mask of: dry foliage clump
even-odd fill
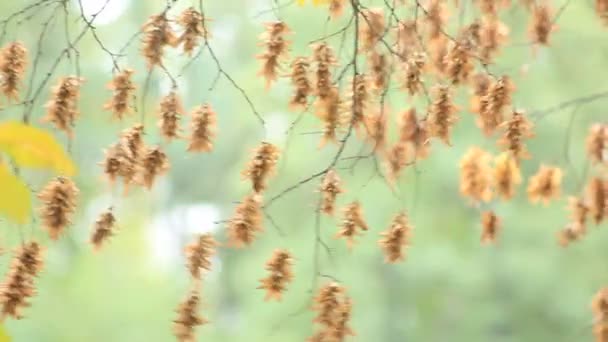
[[[340,178],[335,170],[331,169],[325,175],[322,182],[320,187],[320,191],[322,195],[321,206],[321,211],[326,214],[332,216],[334,213],[335,204],[337,195],[345,191],[341,188],[341,182]]]
[[[261,285],[257,288],[266,290],[265,300],[270,300],[274,299],[280,302],[283,292],[285,292],[288,284],[292,281],[293,277],[292,267],[293,263],[293,259],[289,251],[281,249],[276,249],[273,253],[271,257],[266,263],[265,269],[269,272],[268,276],[260,280]]]
[[[522,183],[522,176],[517,161],[510,152],[503,152],[495,158],[494,168],[493,172],[494,184],[495,189],[498,196],[505,200],[510,200],[515,194],[517,186]]]
[[[227,228],[230,244],[235,247],[242,247],[251,245],[255,239],[256,235],[257,234],[263,231],[262,220],[262,211],[261,206],[262,198],[260,194],[254,193],[245,197],[243,201],[236,207],[233,217],[229,220]]]
[[[587,153],[590,159],[593,163],[600,164],[608,164],[608,125],[604,124],[595,124],[590,127],[586,142]]]
[[[252,185],[253,190],[257,193],[261,192],[266,188],[268,179],[275,171],[276,166],[279,156],[279,149],[274,145],[267,142],[262,142],[253,152],[253,157],[252,159],[242,173],[243,177],[249,179]]]
[[[512,117],[501,124],[504,129],[503,135],[499,141],[499,144],[503,146],[506,150],[510,151],[517,160],[525,159],[530,157],[529,153],[524,143],[524,140],[533,137],[532,124],[525,115],[523,111],[517,110],[512,113]]]
[[[318,331],[308,340],[311,342],[336,341],[343,341],[346,337],[356,335],[349,325],[352,311],[352,300],[347,296],[345,288],[335,282],[331,282],[321,287],[314,299],[313,310],[317,313],[313,321],[319,326]]]
[[[309,77],[309,71],[310,63],[306,57],[296,57],[291,64],[292,69],[290,76],[292,85],[294,89],[294,93],[289,103],[289,108],[292,110],[301,110],[306,108],[308,101],[308,97],[311,93],[313,89]]]
[[[556,167],[541,165],[536,174],[529,178],[527,191],[530,202],[535,203],[542,202],[546,205],[553,199],[559,197],[561,190],[561,186],[563,175],[562,170]]]
[[[478,124],[484,133],[489,136],[504,122],[504,112],[507,107],[511,105],[511,99],[514,88],[512,82],[508,76],[502,76],[490,84],[485,95],[481,98]]]
[[[38,194],[38,198],[42,201],[42,205],[40,209],[40,218],[43,226],[48,232],[52,240],[57,240],[70,223],[76,209],[76,204],[79,191],[75,184],[68,178],[59,176],[50,181]]]
[[[101,213],[95,223],[93,231],[90,238],[90,241],[93,246],[95,250],[99,250],[114,233],[116,221],[115,217],[113,213],[112,208],[109,209]]]
[[[216,135],[217,127],[217,115],[210,104],[204,104],[197,107],[193,110],[191,115],[192,117],[190,125],[191,127],[191,133],[187,150],[193,152],[210,152],[213,148],[213,141]]]
[[[387,231],[381,233],[382,238],[378,241],[384,253],[386,263],[396,263],[405,260],[405,248],[409,245],[413,229],[405,213],[400,213],[396,215]]]
[[[593,332],[596,338],[596,342],[603,342],[608,341],[608,288],[603,288],[597,292],[592,301],[591,305],[593,316]]]
[[[551,32],[555,29],[553,22],[553,12],[549,5],[544,1],[540,1],[533,5],[532,12],[532,16],[529,27],[529,32],[532,43],[543,45],[549,45],[549,40]]]
[[[17,101],[19,98],[19,93],[25,73],[26,65],[28,61],[28,53],[27,49],[22,42],[14,41],[3,46],[0,50],[0,89],[9,101]]]
[[[184,113],[184,111],[181,100],[175,90],[163,97],[160,103],[158,127],[159,126],[161,135],[168,141],[175,139],[180,137],[180,132],[179,123]]]
[[[344,217],[341,224],[339,232],[337,233],[336,237],[346,239],[347,245],[350,249],[354,242],[354,238],[363,231],[367,231],[369,228],[364,218],[362,209],[361,204],[357,201],[355,201],[346,206],[343,210],[344,214]]]
[[[141,168],[140,181],[146,189],[151,189],[157,177],[164,174],[168,171],[170,166],[169,163],[168,158],[165,153],[161,150],[160,146],[147,147],[142,157]]]
[[[460,191],[462,195],[468,197],[476,202],[486,202],[492,199],[492,191],[491,187],[492,183],[492,169],[490,165],[491,155],[477,147],[472,147],[468,151],[461,160],[460,165]]]
[[[209,322],[199,314],[199,309],[201,300],[199,290],[191,290],[190,292],[184,300],[179,306],[177,310],[178,316],[173,322],[174,333],[177,339],[181,342],[192,342],[196,341],[195,331],[197,327]]]
[[[176,46],[178,42],[178,38],[175,34],[165,13],[150,16],[142,28],[142,43],[141,52],[147,63],[148,69],[162,65],[162,61],[164,53],[164,48],[167,46]]]
[[[206,18],[199,12],[192,7],[189,7],[182,12],[176,21],[183,27],[183,31],[177,40],[177,42],[183,44],[183,50],[189,57],[199,44],[199,40],[202,38],[206,41],[209,37],[205,23],[210,20]]]
[[[187,259],[187,267],[192,278],[197,279],[201,279],[203,272],[207,272],[211,270],[211,259],[216,252],[215,248],[218,244],[210,233],[198,235],[193,242],[186,246],[185,252]]]
[[[114,118],[122,120],[125,115],[132,113],[132,109],[130,102],[134,99],[136,87],[131,78],[135,70],[130,69],[124,69],[124,70],[115,75],[111,82],[108,84],[108,88],[113,92],[112,96],[108,102],[104,105],[104,109],[112,112]]]
[[[60,78],[57,84],[52,89],[51,98],[46,105],[47,113],[43,120],[43,121],[53,123],[57,129],[65,132],[71,138],[73,134],[73,127],[80,114],[78,107],[78,102],[80,94],[80,87],[83,82],[82,78],[74,76],[70,76]]]
[[[492,211],[486,211],[482,213],[481,220],[482,231],[481,234],[481,244],[492,244],[496,243],[498,235],[500,231],[500,220],[496,214]]]
[[[458,118],[456,114],[458,109],[454,104],[450,92],[450,88],[446,86],[437,86],[435,89],[435,95],[434,100],[428,111],[427,122],[429,134],[430,136],[438,138],[447,145],[451,145],[451,132],[454,125]]]
[[[264,77],[266,81],[266,88],[268,89],[277,78],[281,69],[282,62],[286,59],[289,48],[290,42],[284,38],[290,31],[286,23],[279,21],[267,23],[265,26],[266,28],[265,32],[260,35],[260,41],[259,45],[264,47],[265,51],[256,57],[262,62],[262,66],[258,74]]]

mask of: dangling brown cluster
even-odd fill
[[[274,173],[279,156],[279,149],[274,145],[267,142],[262,142],[261,145],[254,150],[253,157],[246,168],[242,173],[243,177],[249,179],[252,185],[253,190],[257,193],[262,192],[266,187],[266,183],[269,177]]]
[[[128,188],[136,179],[137,174],[141,171],[141,159],[144,152],[143,131],[143,125],[137,124],[132,127],[124,130],[121,134],[120,141],[109,148],[105,151],[105,156],[104,160],[101,164],[104,170],[104,174],[109,178],[110,182],[114,182],[117,177],[123,177],[124,191],[126,195]]]
[[[77,198],[79,191],[74,183],[70,179],[60,176],[50,181],[39,193],[38,197],[43,203],[40,209],[40,216],[42,225],[49,233],[52,240],[57,240],[66,227],[71,223],[71,219],[75,211]]]
[[[192,111],[191,127],[191,133],[187,150],[193,152],[210,152],[213,148],[213,139],[215,138],[217,127],[217,115],[210,104],[204,104],[197,107]]]
[[[476,147],[471,147],[460,161],[460,191],[462,195],[470,198],[476,202],[486,202],[492,199],[492,192],[491,188],[492,182],[492,169],[490,166],[491,155],[481,149]]]
[[[481,104],[482,100],[487,93],[492,81],[491,77],[487,73],[481,72],[476,74],[472,78],[472,96],[470,102],[471,112],[477,114],[481,114]]]
[[[338,130],[342,125],[345,117],[341,115],[342,105],[338,89],[334,86],[323,100],[318,99],[316,102],[316,108],[317,106],[316,114],[322,122],[323,126],[322,130],[323,134],[318,147],[323,147],[328,142],[336,142],[336,137]]]
[[[474,68],[473,62],[470,54],[471,54],[472,47],[468,39],[462,38],[455,42],[454,42],[444,58],[446,67],[445,73],[448,78],[454,85],[467,83]]]
[[[177,21],[182,26],[184,31],[180,36],[177,42],[179,43],[183,43],[183,50],[189,57],[199,44],[199,39],[202,38],[207,41],[208,37],[208,33],[206,23],[210,20],[206,18],[199,12],[192,7],[189,7],[182,12]]]
[[[540,3],[538,2],[534,5],[532,11],[532,18],[529,27],[529,32],[531,39],[532,43],[543,45],[548,45],[549,41],[550,33],[554,30],[552,10],[547,3],[541,1]]]
[[[180,137],[179,130],[179,122],[184,112],[184,110],[179,95],[173,90],[160,101],[158,126],[159,126],[161,135],[167,140],[175,139]]]
[[[142,35],[143,35],[141,51],[143,56],[146,60],[148,68],[150,69],[158,65],[162,65],[162,60],[164,52],[164,48],[167,46],[176,46],[178,39],[173,31],[165,13],[162,13],[157,15],[152,15],[144,24],[142,28]]]
[[[590,214],[596,224],[600,224],[608,215],[608,180],[605,180],[598,177],[593,177],[589,182],[587,186],[587,197],[589,205]]]
[[[570,222],[568,222],[564,228],[557,232],[558,243],[563,247],[567,247],[571,243],[581,238],[586,232],[586,223],[589,212],[589,207],[584,198],[570,197],[568,201],[568,208],[570,212]]]
[[[353,79],[352,84],[349,88],[349,102],[344,108],[346,116],[350,118],[349,121],[353,128],[358,130],[360,132],[364,128],[365,120],[365,116],[370,100],[369,85],[367,77],[363,74],[356,74]]]
[[[187,258],[187,267],[192,278],[200,280],[202,276],[203,272],[207,272],[211,270],[211,259],[215,253],[215,248],[217,244],[212,235],[208,233],[198,235],[193,242],[186,246],[185,250],[185,254]]]
[[[498,196],[505,200],[510,200],[515,194],[516,188],[522,181],[521,173],[517,161],[510,152],[503,152],[495,158],[494,173],[493,171],[494,181],[494,185]]]
[[[423,90],[422,76],[426,63],[426,58],[424,54],[420,53],[411,53],[408,58],[404,64],[403,67],[405,75],[405,79],[403,84],[403,88],[408,90],[409,95],[413,96],[419,93],[422,88]]]
[[[347,296],[345,288],[334,282],[327,284],[320,288],[314,299],[313,310],[317,312],[316,316],[312,322],[319,324],[319,330],[308,340],[311,342],[316,342],[333,341],[340,342],[344,341],[346,337],[355,335],[354,331],[350,328],[349,324],[352,311],[352,300]]]
[[[399,142],[406,145],[408,155],[413,159],[421,159],[426,158],[429,152],[429,148],[428,139],[429,139],[425,120],[418,120],[415,108],[411,108],[408,110],[403,112],[400,116],[398,121],[399,129]]]
[[[111,99],[104,105],[104,109],[112,112],[114,118],[121,120],[125,114],[129,114],[133,111],[129,102],[133,100],[136,87],[131,79],[132,75],[135,72],[131,69],[124,69],[124,70],[115,75],[114,77],[107,87],[113,91]]]
[[[481,244],[491,244],[496,243],[498,234],[500,230],[500,221],[497,215],[492,211],[486,211],[482,213],[481,220],[482,231],[481,234]]]
[[[481,98],[479,118],[477,122],[479,126],[485,134],[489,136],[495,131],[498,126],[504,122],[504,111],[511,103],[512,92],[515,90],[511,80],[508,76],[502,76],[492,83],[490,85],[486,94]]]
[[[559,197],[561,192],[561,184],[563,175],[562,170],[556,167],[541,165],[536,174],[529,178],[527,191],[530,202],[533,203],[542,202],[546,205],[553,199]]]
[[[443,29],[445,26],[449,13],[447,7],[447,3],[442,0],[430,0],[426,9],[426,16],[425,20],[427,24],[427,28],[428,36],[429,40],[433,41],[439,39],[443,37]]]
[[[598,16],[600,18],[604,25],[608,25],[608,0],[595,0],[595,9]]]
[[[401,212],[395,216],[388,230],[381,233],[382,238],[378,241],[384,253],[386,263],[396,263],[405,260],[405,248],[409,245],[413,229],[405,213]]]
[[[146,189],[151,189],[157,177],[166,173],[170,166],[168,159],[165,153],[161,150],[160,146],[155,146],[146,148],[145,152],[142,157],[141,166],[141,175],[140,181]]]
[[[9,101],[18,101],[20,88],[24,75],[27,62],[27,49],[20,41],[14,41],[4,46],[0,51],[0,88],[3,94],[7,97]]]
[[[334,88],[332,79],[331,68],[338,63],[334,53],[332,47],[323,42],[312,45],[313,53],[313,61],[315,66],[314,95],[319,96],[318,105],[322,106],[325,100],[332,95],[332,91]]]
[[[377,93],[381,93],[385,91],[388,85],[389,77],[389,62],[387,54],[380,53],[376,50],[372,50],[369,54],[368,59],[371,80],[371,88]]]
[[[592,301],[591,306],[594,317],[593,318],[593,332],[596,338],[596,342],[604,342],[608,341],[608,288],[604,288],[597,292]]]
[[[332,216],[334,213],[335,204],[337,195],[344,191],[341,187],[341,181],[338,175],[335,170],[331,169],[325,175],[321,184],[320,190],[322,198],[321,201],[321,211],[326,214]]]
[[[509,34],[509,28],[495,16],[486,16],[482,18],[479,29],[479,47],[478,45],[479,56],[484,62],[488,64],[492,62],[502,46],[505,44]]]
[[[284,22],[278,21],[265,24],[266,31],[260,35],[260,41],[259,45],[264,47],[266,50],[255,58],[262,60],[262,67],[258,74],[263,76],[266,81],[266,88],[268,89],[277,78],[283,58],[285,58],[289,48],[290,42],[286,40],[284,36],[291,32]]]
[[[90,238],[90,241],[93,246],[95,250],[99,250],[114,233],[115,226],[116,220],[111,207],[109,209],[101,213],[94,225],[94,228]]]
[[[341,16],[344,10],[345,4],[344,6],[345,0],[329,0],[329,8],[330,16],[332,19],[336,19]]]
[[[409,60],[411,54],[415,53],[419,53],[421,49],[420,44],[418,37],[417,27],[418,23],[414,20],[400,20],[395,30],[396,39],[395,48],[398,55],[404,60]]]
[[[364,218],[361,205],[358,201],[355,201],[346,206],[343,210],[344,214],[344,217],[341,224],[340,229],[336,235],[336,237],[345,239],[349,248],[351,248],[354,242],[354,238],[360,233],[369,229],[367,224]]]
[[[200,290],[197,289],[193,289],[179,306],[177,310],[178,316],[173,322],[174,333],[177,339],[181,342],[193,342],[196,340],[195,331],[198,326],[208,323],[209,322],[198,313],[201,300],[200,295]]]
[[[382,8],[370,8],[360,10],[359,15],[359,31],[358,33],[359,43],[361,50],[366,51],[372,50],[381,39],[384,33],[386,25],[383,10]]]
[[[9,316],[16,319],[23,319],[22,310],[31,305],[27,301],[35,295],[36,291],[34,285],[34,281],[43,267],[42,252],[41,246],[35,242],[30,242],[21,246],[17,251],[11,262],[10,268],[0,289],[0,303],[2,306],[2,318]]]
[[[364,121],[367,133],[367,139],[373,147],[373,152],[383,152],[385,148],[387,136],[387,124],[386,120],[387,114],[381,111],[375,115],[369,115],[365,116],[365,121]]]
[[[74,76],[61,77],[52,91],[51,98],[46,104],[47,113],[43,120],[43,121],[53,123],[57,129],[66,132],[70,138],[73,134],[72,130],[76,120],[79,116],[78,103],[80,92],[80,87],[84,79]]]
[[[286,289],[288,284],[293,280],[293,273],[292,271],[293,259],[290,253],[286,250],[276,249],[273,253],[271,257],[266,263],[265,269],[270,273],[267,277],[260,279],[261,284],[257,289],[264,289],[266,292],[265,300],[275,300],[280,301],[283,293]]]
[[[263,231],[262,220],[262,211],[261,206],[262,198],[260,194],[254,193],[245,197],[245,198],[236,208],[233,216],[229,221],[227,227],[229,240],[231,245],[238,248],[251,245],[256,237],[256,234]]]
[[[443,141],[447,145],[451,145],[450,139],[452,128],[458,119],[456,113],[458,109],[453,103],[452,100],[449,87],[445,86],[437,86],[435,89],[435,99],[429,108],[427,121],[429,133],[430,136],[436,137]]]
[[[532,124],[526,117],[523,111],[519,110],[515,110],[510,118],[500,125],[505,129],[503,135],[498,143],[512,153],[513,157],[517,159],[518,161],[522,159],[529,158],[530,156],[524,143],[524,139],[528,139],[534,136],[532,129]]]
[[[591,126],[586,141],[586,145],[587,153],[589,157],[593,163],[602,164],[608,164],[608,125],[599,123]]]
[[[301,110],[306,108],[308,100],[308,96],[312,93],[312,86],[309,80],[308,74],[309,64],[307,57],[296,57],[291,64],[292,69],[290,77],[293,88],[294,87],[295,91],[289,103],[289,108],[292,110]]]

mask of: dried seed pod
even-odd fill
[[[199,290],[192,290],[183,302],[179,306],[176,311],[178,313],[178,317],[173,322],[174,334],[179,341],[184,342],[192,342],[196,340],[195,331],[197,327],[209,322],[198,313],[201,300]]]
[[[497,237],[500,230],[500,220],[493,211],[486,211],[482,213],[481,222],[482,229],[481,238],[481,244],[491,244],[496,243]]]
[[[349,118],[349,121],[353,128],[356,129],[361,133],[365,123],[365,114],[368,109],[370,98],[369,85],[367,77],[362,74],[358,74],[353,77],[352,84],[348,89],[349,95],[349,102],[344,106],[345,116]]]
[[[209,37],[206,24],[211,20],[202,15],[202,14],[192,7],[189,7],[181,13],[177,21],[184,29],[183,33],[179,36],[178,43],[182,43],[184,52],[189,56],[191,56],[193,51],[199,45],[199,41],[202,37],[206,41]]]
[[[61,77],[58,82],[52,89],[51,94],[51,98],[46,104],[47,113],[42,122],[50,122],[54,124],[57,129],[66,132],[70,138],[73,134],[72,130],[76,120],[80,114],[78,108],[78,102],[80,94],[80,87],[83,82],[83,79],[75,76]]]
[[[425,14],[425,20],[427,27],[428,36],[429,40],[435,40],[440,39],[443,35],[443,28],[445,27],[449,14],[446,1],[442,0],[430,0],[426,7]]]
[[[460,191],[462,195],[470,198],[476,202],[486,202],[492,199],[492,195],[491,187],[492,181],[492,170],[490,166],[491,155],[488,153],[476,147],[471,147],[460,161]]]
[[[343,341],[347,335],[355,336],[349,325],[352,307],[352,302],[346,293],[345,288],[334,282],[323,285],[319,290],[317,294],[313,300],[314,301],[312,309],[317,313],[313,321],[319,325],[319,330],[308,341]]]
[[[559,244],[563,247],[567,247],[571,243],[578,240],[585,232],[584,226],[577,222],[569,222],[564,228],[557,232],[557,239]]]
[[[580,224],[584,227],[587,221],[588,214],[590,213],[590,206],[584,198],[576,197],[569,197],[568,202],[568,209],[570,212],[570,218],[572,222]]]
[[[341,181],[338,175],[335,170],[331,169],[325,175],[321,184],[320,190],[322,198],[321,203],[321,211],[326,214],[332,216],[334,212],[336,198],[338,194],[342,193],[344,191],[341,187]]]
[[[345,0],[329,0],[329,8],[330,18],[335,19],[336,19],[342,15],[344,10],[345,4]]]
[[[364,51],[371,51],[381,39],[385,31],[385,27],[386,25],[384,15],[384,8],[368,8],[359,10],[359,30],[358,35],[360,48]]]
[[[541,201],[546,205],[553,199],[559,197],[561,192],[561,184],[563,176],[562,170],[557,167],[554,167],[545,165],[541,165],[536,174],[530,177],[527,190],[529,199],[532,204]]]
[[[343,125],[344,118],[341,114],[343,106],[339,94],[338,89],[334,87],[330,90],[330,94],[322,100],[320,98],[315,102],[316,110],[316,114],[322,122],[323,126],[323,134],[319,146],[322,147],[328,142],[336,142],[336,137],[338,130]]]
[[[104,160],[98,165],[101,165],[103,169],[103,172],[111,183],[114,183],[116,179],[119,175],[121,166],[120,155],[120,145],[121,144],[117,143],[104,150]]]
[[[470,102],[471,112],[477,114],[481,113],[482,100],[487,94],[493,79],[486,73],[476,73],[472,78],[472,84],[473,94]]]
[[[155,146],[153,147],[148,147],[142,157],[140,178],[139,180],[141,184],[148,189],[151,189],[157,177],[166,173],[170,167],[169,161],[165,153],[161,150],[160,146]]]
[[[593,299],[591,304],[591,308],[593,313],[593,332],[596,338],[596,342],[605,342],[608,337],[608,288],[603,288],[597,292]]]
[[[167,140],[175,139],[180,137],[179,121],[183,115],[184,111],[181,101],[175,90],[173,90],[161,100],[159,111],[159,118],[158,125],[161,131],[161,135]]]
[[[589,209],[590,213],[596,224],[600,224],[607,215],[608,217],[608,181],[597,177],[593,177],[589,182],[587,186],[587,196],[589,204]]]
[[[308,101],[308,97],[312,91],[312,86],[309,80],[308,74],[309,64],[307,57],[297,57],[291,64],[292,69],[290,76],[292,85],[295,91],[289,103],[289,108],[292,110],[302,110],[306,108]]]
[[[451,145],[450,139],[452,128],[458,119],[456,113],[458,109],[453,103],[450,92],[449,87],[445,86],[439,86],[435,88],[435,99],[429,108],[427,121],[428,125],[429,135],[438,138],[448,145]]]
[[[368,56],[368,60],[371,80],[371,87],[376,93],[380,94],[386,91],[390,77],[389,74],[389,57],[385,54],[381,54],[375,50],[371,50]]]
[[[90,241],[93,246],[95,250],[99,250],[114,233],[115,226],[116,220],[111,207],[109,209],[101,213],[94,225],[93,231],[91,235]]]
[[[408,91],[409,95],[413,96],[419,93],[421,89],[424,89],[421,77],[425,67],[426,63],[426,58],[424,54],[420,53],[411,53],[408,58],[403,65],[403,69],[405,74],[405,79],[403,83],[402,88]]]
[[[276,80],[280,70],[282,61],[286,58],[289,48],[290,42],[285,39],[285,35],[291,32],[285,23],[281,21],[265,23],[265,32],[260,35],[260,41],[259,45],[264,47],[264,52],[256,56],[257,59],[261,60],[262,66],[258,74],[264,77],[266,81],[266,90],[270,87],[272,83]]]
[[[313,50],[313,56],[312,58],[315,66],[314,95],[318,96],[320,101],[324,101],[327,97],[331,96],[335,86],[333,85],[331,68],[338,64],[332,47],[323,42],[311,46]]]
[[[534,136],[532,129],[533,125],[526,117],[523,111],[519,110],[515,110],[512,115],[511,118],[502,123],[500,126],[504,128],[504,132],[499,142],[500,145],[504,146],[518,161],[522,159],[530,157],[526,147],[524,143],[524,139],[528,139]]]
[[[590,128],[586,141],[586,147],[587,153],[592,162],[600,164],[603,163],[608,163],[608,125],[602,124],[593,124]]]
[[[276,249],[273,253],[270,259],[266,262],[266,266],[265,268],[269,273],[267,277],[260,279],[261,284],[257,289],[264,289],[266,292],[265,300],[270,300],[274,299],[280,301],[283,293],[286,289],[288,284],[292,281],[293,277],[292,267],[293,263],[293,259],[290,253],[286,250]]]
[[[218,244],[210,233],[198,235],[193,242],[186,246],[185,252],[187,259],[187,267],[192,277],[200,280],[203,272],[211,270],[211,260],[210,260],[215,253],[215,248]]]
[[[532,43],[543,45],[549,45],[549,38],[551,33],[555,28],[553,21],[553,14],[551,9],[548,4],[541,2],[542,3],[537,3],[533,5],[532,12],[532,16],[529,27],[529,32],[531,39]]]
[[[596,13],[604,25],[608,25],[608,0],[595,0],[595,7]]]
[[[131,78],[134,71],[131,69],[124,69],[124,70],[115,75],[111,82],[107,86],[112,92],[112,96],[108,102],[104,105],[104,109],[112,112],[114,119],[122,120],[125,115],[133,112],[130,103],[134,98],[136,87]]]
[[[188,146],[187,151],[192,152],[210,152],[213,148],[213,141],[216,135],[217,125],[217,115],[210,104],[203,104],[192,111],[191,129],[191,133]]]
[[[14,41],[3,46],[0,51],[0,89],[9,101],[17,101],[19,98],[19,93],[23,78],[25,74],[25,69],[28,57],[28,51],[22,42]]]
[[[57,240],[66,227],[71,223],[72,216],[75,212],[77,198],[79,191],[75,184],[70,179],[60,176],[50,181],[41,191],[37,197],[43,202],[40,211],[40,216],[42,225],[49,233],[52,240]]]
[[[482,18],[479,29],[479,47],[478,47],[480,58],[487,64],[491,63],[501,47],[505,44],[509,34],[509,28],[496,17],[494,16],[487,16]]]
[[[257,193],[262,192],[266,187],[268,178],[274,173],[279,156],[279,150],[276,146],[266,142],[262,142],[253,152],[253,157],[246,168],[242,173],[243,177],[249,179],[252,184],[253,190]]]
[[[512,98],[512,94],[515,88],[508,76],[502,76],[494,82],[490,84],[486,94],[481,98],[479,118],[478,118],[477,122],[479,126],[487,136],[491,135],[504,121],[504,110],[511,105]]]
[[[397,141],[393,146],[388,152],[386,157],[386,161],[388,172],[389,180],[392,182],[396,181],[404,167],[408,165],[408,160],[409,156],[408,151],[408,146],[405,142]]]
[[[373,152],[377,153],[379,152],[383,152],[385,148],[387,136],[386,118],[387,114],[381,112],[374,115],[370,115],[366,116],[364,122],[366,129],[368,133],[367,140],[372,144],[373,148]]]
[[[494,184],[497,194],[505,200],[511,199],[514,195],[517,187],[522,182],[521,173],[517,161],[511,154],[510,152],[504,152],[495,158],[495,164],[493,172]]]
[[[395,29],[396,41],[394,48],[402,60],[409,60],[411,54],[416,53],[422,50],[419,39],[417,29],[417,25],[418,25],[416,20],[400,20],[397,25]]]
[[[260,194],[254,193],[245,197],[245,199],[236,207],[234,215],[229,221],[227,227],[229,239],[231,245],[238,248],[251,245],[255,239],[257,233],[263,232],[262,219],[262,211],[261,206],[262,198]]]
[[[472,48],[471,44],[465,39],[459,39],[457,42],[452,42],[451,47],[448,52],[444,57],[444,63],[446,67],[445,73],[448,78],[455,85],[467,83],[474,68],[473,62],[470,55]]]
[[[152,15],[144,24],[142,28],[142,43],[141,52],[147,63],[148,68],[150,69],[158,65],[162,65],[162,60],[164,52],[164,48],[167,46],[176,46],[178,39],[173,31],[165,13],[162,13],[157,15]]]
[[[8,316],[17,319],[23,319],[22,310],[30,306],[28,300],[36,294],[34,283],[35,278],[38,274],[43,266],[42,257],[42,251],[39,245],[35,242],[30,242],[20,247],[16,252],[13,258],[8,272],[3,283],[0,287],[0,302],[2,313],[2,319]]]
[[[408,156],[413,159],[422,159],[427,157],[429,152],[429,135],[426,126],[426,120],[418,120],[415,108],[411,108],[408,110],[403,112],[398,119],[399,133],[399,142],[406,144],[407,152]]]
[[[367,224],[364,218],[361,205],[358,201],[355,201],[346,206],[343,210],[344,214],[344,217],[341,224],[340,229],[336,236],[338,238],[342,238],[346,239],[347,244],[348,248],[352,248],[354,242],[354,238],[361,232],[369,229]]]
[[[386,263],[396,263],[405,259],[405,248],[409,245],[412,233],[412,228],[405,213],[400,213],[396,215],[387,231],[381,233],[382,238],[378,241],[384,253]]]

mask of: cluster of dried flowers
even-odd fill
[[[20,319],[23,317],[22,312],[23,309],[30,306],[29,299],[36,294],[35,280],[43,266],[42,254],[43,252],[42,247],[36,242],[30,242],[24,244],[17,249],[10,265],[10,268],[0,288],[0,304],[2,307],[2,318],[9,316],[16,319]]]
[[[266,290],[265,300],[275,299],[276,300],[281,300],[283,292],[286,290],[288,284],[292,281],[293,277],[292,267],[293,263],[293,258],[288,250],[276,249],[266,264],[266,269],[268,272],[268,276],[260,280],[261,285],[258,288]]]
[[[308,341],[313,342],[338,341],[343,341],[346,337],[356,335],[349,325],[352,311],[352,301],[348,296],[344,287],[334,282],[331,282],[321,287],[314,299],[313,311],[317,312],[313,322],[317,324],[319,328],[315,333]]]

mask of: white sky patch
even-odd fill
[[[94,25],[100,26],[110,24],[120,17],[128,8],[132,0],[74,0],[75,5],[80,12],[80,6],[79,2],[82,4],[82,8],[87,19],[87,20],[91,20],[93,15],[99,13],[95,18]],[[99,11],[103,8],[103,11]]]
[[[290,122],[287,118],[289,116],[283,112],[275,112],[267,114],[263,117],[266,122],[267,131],[268,135],[267,139],[271,142],[275,144],[280,145],[284,144],[287,137],[286,131]]]

